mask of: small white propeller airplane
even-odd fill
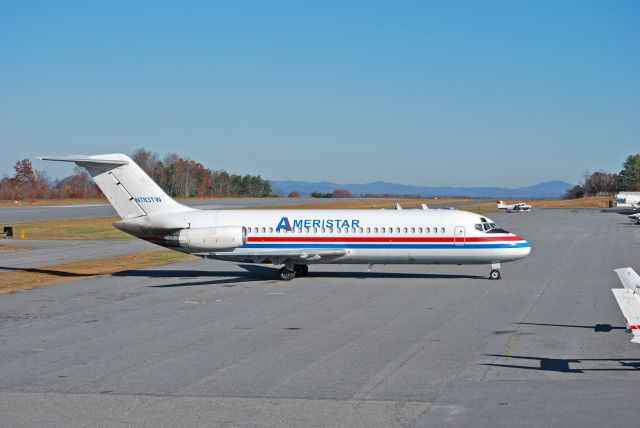
[[[638,224],[640,224],[640,213],[634,213],[636,214],[629,215],[628,218],[632,219],[634,221]]]
[[[509,205],[507,205],[501,200],[497,201],[497,205],[498,209],[502,210],[506,210],[508,212],[527,212],[531,211],[532,207],[533,206],[522,202]]]
[[[633,335],[631,341],[635,343],[640,343],[640,277],[631,267],[616,269],[615,271],[624,287],[624,288],[611,289],[626,321],[627,328]]]
[[[425,206],[419,210],[199,210],[182,205],[171,198],[130,158],[122,154],[87,155],[38,158],[42,160],[72,162],[86,168],[121,218],[113,226],[141,239],[175,250],[207,258],[247,263],[268,263],[282,266],[278,275],[283,281],[307,274],[309,264],[394,264],[491,264],[490,279],[500,279],[500,263],[520,259],[530,254],[531,246],[525,239],[500,228],[490,219],[474,213],[452,210],[430,210]]]

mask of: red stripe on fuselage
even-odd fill
[[[378,242],[418,243],[431,242],[450,242],[454,241],[454,237],[435,237],[431,238],[415,237],[359,237],[347,236],[343,237],[293,236],[281,236],[271,237],[250,236],[247,238],[249,242],[352,242],[350,243],[359,242],[373,243]],[[497,236],[495,237],[465,237],[455,238],[455,240],[464,240],[466,242],[487,242],[510,241],[524,241],[523,237],[515,236]]]

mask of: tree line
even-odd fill
[[[640,191],[640,153],[633,155],[629,155],[622,166],[622,170],[618,173],[610,173],[600,170],[593,173],[587,171],[584,173],[582,182],[567,191],[564,198],[569,199],[581,198],[588,196],[594,196],[611,195],[621,191]]]
[[[231,196],[266,197],[272,194],[271,182],[258,176],[232,174],[222,170],[212,170],[197,162],[172,153],[161,158],[157,153],[142,148],[135,151],[131,157],[166,193],[173,197],[220,197]],[[16,161],[13,177],[5,176],[0,181],[0,199],[17,201],[33,199],[76,198],[100,197],[102,194],[85,169],[76,166],[72,175],[61,179],[51,179],[46,172],[35,169],[28,158]]]

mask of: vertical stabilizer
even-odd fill
[[[54,157],[38,157],[42,160],[72,162],[86,168],[98,186],[122,219],[129,219],[141,216],[193,210],[171,199],[133,160],[123,154],[107,154],[103,155]]]

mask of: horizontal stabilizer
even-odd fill
[[[45,161],[53,161],[70,162],[90,164],[113,165],[125,165],[129,163],[125,160],[117,159],[98,159],[91,157],[83,155],[74,155],[70,156],[39,156],[35,158]]]

